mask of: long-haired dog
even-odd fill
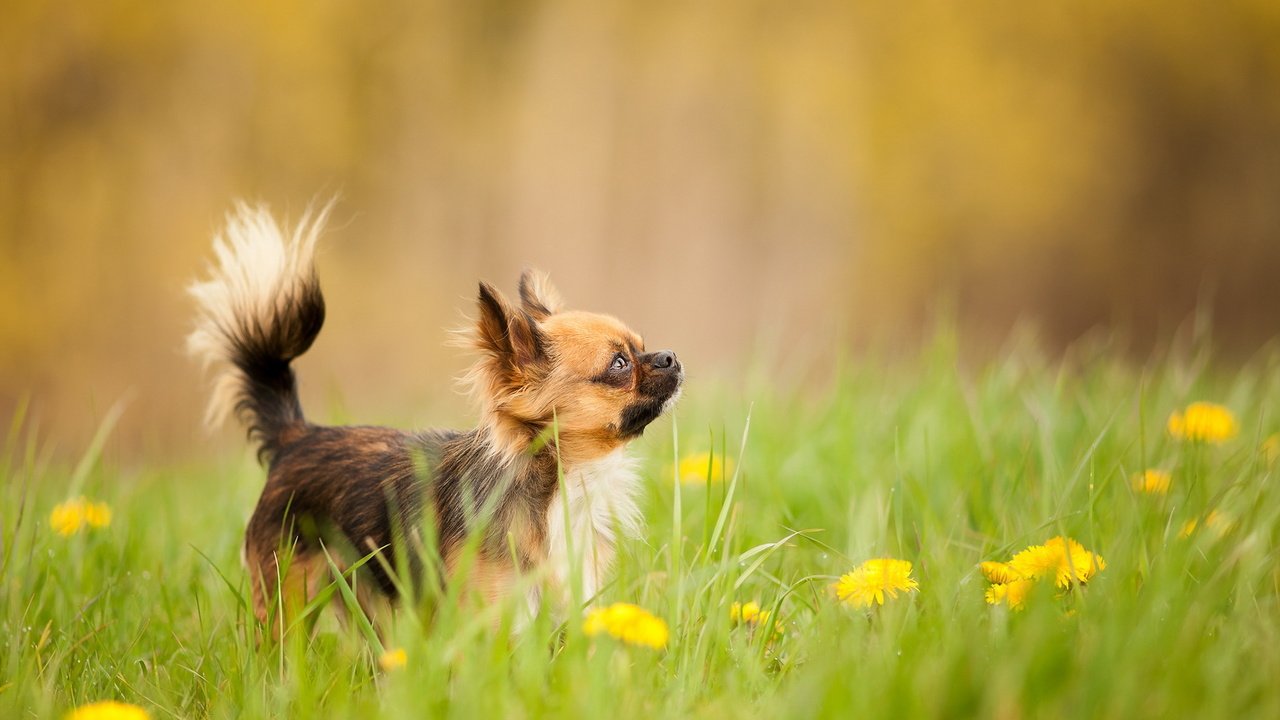
[[[311,423],[303,415],[291,362],[309,349],[323,325],[325,307],[312,256],[328,210],[308,214],[287,234],[265,209],[240,205],[213,244],[217,260],[206,279],[189,287],[198,305],[197,326],[188,339],[189,351],[218,369],[208,417],[212,423],[234,413],[245,426],[268,470],[266,485],[247,527],[244,549],[255,614],[265,624],[275,608],[299,608],[332,581],[329,547],[340,540],[360,554],[384,553],[380,561],[367,563],[373,591],[361,599],[397,599],[400,577],[387,568],[407,568],[414,583],[424,576],[422,552],[391,556],[424,528],[431,537],[415,546],[432,548],[445,582],[463,562],[468,586],[488,601],[507,595],[521,576],[536,578],[526,599],[535,611],[544,597],[563,609],[568,597],[592,598],[611,564],[620,534],[637,533],[640,520],[635,500],[639,482],[624,447],[676,402],[684,378],[681,364],[671,351],[646,351],[643,339],[612,316],[566,310],[545,275],[527,270],[520,278],[517,304],[486,283],[479,283],[478,315],[467,337],[480,356],[465,378],[480,401],[481,419],[476,429],[409,432],[375,426],[324,426]],[[574,594],[571,577],[581,578]]]

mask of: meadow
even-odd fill
[[[1273,347],[1242,362],[1218,361],[1207,343],[1189,343],[1139,361],[1123,358],[1105,341],[1079,343],[1059,358],[1016,340],[989,361],[961,362],[956,336],[944,331],[912,357],[873,353],[844,358],[803,388],[761,372],[733,385],[692,374],[683,404],[633,447],[645,476],[645,536],[624,546],[614,578],[590,607],[630,602],[658,618],[664,633],[617,638],[575,615],[561,625],[545,613],[513,638],[513,606],[479,607],[451,595],[416,598],[381,639],[358,619],[346,626],[319,612],[289,630],[282,643],[260,642],[239,557],[243,528],[263,480],[248,450],[211,463],[157,467],[103,463],[101,449],[111,441],[110,420],[77,464],[51,460],[50,444],[21,412],[12,419],[0,460],[4,496],[0,509],[0,718],[54,718],[94,701],[115,700],[139,706],[153,718],[348,717],[904,717],[1280,717],[1280,494],[1276,490],[1280,349]],[[1016,602],[998,600],[982,562],[1007,562],[1058,537],[1079,541],[1087,554],[1070,556],[1066,574],[1025,581]],[[864,606],[841,599],[833,586],[863,563],[880,557],[907,561],[913,583]],[[1210,402],[1231,414],[1197,430],[1185,412],[1192,402]],[[331,602],[343,603],[351,588],[344,580],[330,586]],[[54,510],[83,495],[90,505]]]

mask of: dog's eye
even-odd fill
[[[622,355],[618,353],[613,360],[610,369],[614,371],[619,371],[624,370],[629,366],[629,361]]]

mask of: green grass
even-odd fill
[[[513,641],[506,629],[511,607],[481,608],[445,599],[430,613],[402,612],[387,643],[407,650],[408,666],[390,674],[377,670],[377,651],[357,625],[345,630],[326,613],[313,636],[296,629],[282,644],[257,643],[238,554],[244,524],[263,479],[246,452],[210,466],[128,469],[102,466],[93,447],[78,470],[47,462],[40,441],[17,423],[4,449],[0,607],[0,717],[56,717],[78,704],[109,697],[143,705],[155,718],[324,717],[771,717],[1241,717],[1280,717],[1280,492],[1259,444],[1279,427],[1280,355],[1272,351],[1229,371],[1204,352],[1138,365],[1112,357],[1106,349],[1076,348],[1059,362],[1018,343],[987,365],[958,371],[954,341],[945,334],[914,360],[871,358],[845,364],[816,389],[782,390],[766,379],[718,388],[694,375],[675,421],[661,420],[635,448],[649,483],[642,503],[649,525],[643,540],[627,544],[603,600],[637,602],[668,621],[672,635],[664,653],[583,636],[577,617],[560,630],[545,616]],[[1061,598],[1036,592],[1021,613],[986,605],[979,564],[1060,534],[1076,538],[1108,563],[1085,589]],[[910,560],[921,589],[868,612],[839,605],[830,584],[860,561],[881,555]],[[1241,435],[1222,446],[1181,446],[1164,431],[1169,412],[1200,398],[1223,403],[1236,412]],[[111,503],[111,527],[66,538],[51,533],[48,514],[57,502],[79,492]],[[736,480],[674,487],[673,458],[709,448],[739,458]],[[775,611],[782,635],[731,627],[728,608],[736,600],[756,600]],[[1148,466],[1172,470],[1174,486],[1166,497],[1136,494],[1129,479]],[[1234,519],[1234,528],[1178,537],[1184,523],[1217,508]]]

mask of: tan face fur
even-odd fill
[[[512,456],[528,449],[540,436],[558,441],[562,462],[588,460],[603,456],[640,434],[646,425],[667,410],[678,396],[684,373],[673,352],[646,352],[643,339],[612,316],[578,311],[561,311],[558,294],[542,274],[527,271],[520,279],[520,306],[513,305],[486,283],[480,286],[480,313],[472,339],[483,356],[468,375],[479,396],[496,445]]]

